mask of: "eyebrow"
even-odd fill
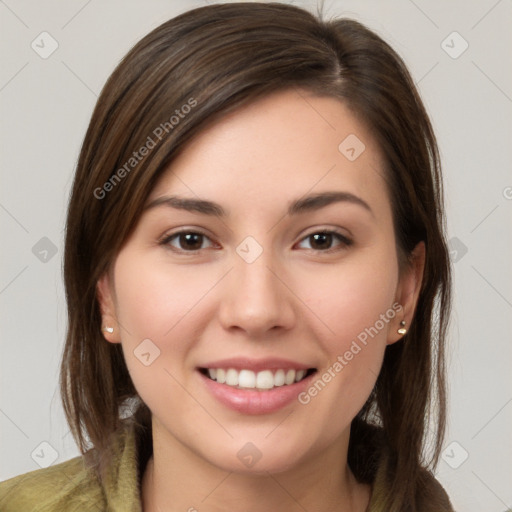
[[[324,192],[302,197],[292,202],[288,207],[287,214],[291,216],[318,210],[331,204],[338,202],[345,202],[361,206],[374,216],[373,212],[368,203],[359,197],[351,193],[345,192]],[[225,219],[228,215],[227,211],[220,205],[214,202],[205,200],[178,196],[162,196],[152,201],[145,206],[144,211],[161,206],[165,206],[177,209],[214,216]]]

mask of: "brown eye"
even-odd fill
[[[351,245],[352,241],[343,235],[334,231],[320,231],[306,236],[301,242],[309,241],[310,245],[309,248],[315,251],[325,252],[331,250],[341,249]],[[338,241],[337,245],[333,246],[333,242]]]
[[[204,248],[203,244],[205,240],[210,240],[204,234],[195,232],[187,232],[182,232],[176,233],[167,237],[162,241],[162,245],[168,245],[174,250],[185,252],[193,252]]]
[[[331,248],[333,240],[333,235],[330,233],[320,233],[314,234],[309,236],[309,238],[312,243],[312,249],[327,249]]]

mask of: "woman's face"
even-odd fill
[[[399,272],[390,201],[383,177],[383,159],[369,132],[340,101],[293,90],[276,93],[236,112],[201,133],[177,158],[153,190],[139,224],[98,286],[105,324],[115,326],[114,334],[104,334],[110,342],[121,342],[126,362],[138,393],[153,413],[153,427],[162,442],[174,443],[195,456],[225,470],[243,472],[277,472],[327,457],[340,458],[347,446],[350,423],[370,395],[380,369],[386,345],[401,339],[397,332],[401,320],[411,321],[422,269],[421,263]]]

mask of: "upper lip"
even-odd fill
[[[246,369],[254,371],[273,370],[281,369],[286,370],[292,369],[299,370],[306,370],[315,367],[295,361],[279,358],[253,359],[250,358],[236,357],[209,362],[199,366],[199,368],[208,368],[212,369],[221,368],[228,369],[232,368],[238,370]]]

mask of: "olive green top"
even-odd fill
[[[0,512],[141,512],[142,512],[140,488],[141,478],[148,457],[137,452],[141,439],[133,425],[127,424],[116,437],[112,462],[107,471],[105,480],[101,484],[91,469],[86,468],[83,457],[79,456],[59,464],[20,475],[0,483]],[[418,510],[429,512],[453,511],[445,492],[430,473],[428,484],[436,488],[437,500],[427,499],[427,503],[419,504]],[[379,471],[372,487],[372,496],[367,512],[388,512],[378,502],[380,493],[376,491],[384,480]]]

